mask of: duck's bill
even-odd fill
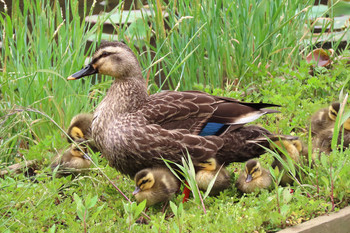
[[[96,74],[98,71],[95,69],[94,69],[92,65],[88,64],[88,65],[84,67],[84,68],[68,77],[67,80],[73,80],[80,79],[80,78],[94,74]]]

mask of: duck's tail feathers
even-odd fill
[[[264,108],[260,110],[266,113],[264,114],[276,113],[280,113],[280,111],[272,109],[271,109]]]
[[[247,106],[254,107],[252,108],[260,109],[272,107],[281,107],[281,105],[272,104],[268,103],[253,103],[245,102],[241,102],[241,104],[243,104]]]

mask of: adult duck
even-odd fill
[[[264,150],[250,152],[244,151],[247,147],[247,139],[252,139],[252,135],[259,137],[270,133],[266,130],[259,127],[257,129],[242,127],[246,123],[254,121],[264,114],[278,112],[278,111],[264,108],[278,105],[261,103],[246,103],[234,99],[210,95],[199,91],[165,91],[151,95],[147,94],[146,82],[142,75],[141,68],[135,55],[128,46],[120,42],[108,42],[102,44],[94,54],[92,60],[86,67],[70,76],[67,80],[72,80],[98,73],[111,76],[115,78],[105,97],[95,110],[92,125],[92,134],[97,147],[105,157],[109,160],[110,166],[114,167],[122,173],[133,177],[139,171],[145,168],[164,166],[163,158],[181,164],[181,158],[188,151],[195,165],[210,158],[216,158],[219,164],[228,164],[235,161],[245,161],[253,157],[259,156]],[[260,147],[253,143],[249,145]]]

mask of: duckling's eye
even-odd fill
[[[148,178],[147,180],[144,180],[139,184],[142,185],[148,182]]]

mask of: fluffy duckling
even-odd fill
[[[51,169],[54,170],[58,165],[59,167],[57,174],[62,175],[67,175],[71,174],[76,175],[80,173],[83,173],[85,169],[89,168],[91,165],[91,161],[86,157],[85,156],[83,152],[78,149],[75,145],[73,145],[68,149],[61,155],[59,155],[55,156],[51,165]],[[83,150],[87,151],[86,148],[81,147]]]
[[[313,134],[317,134],[321,132],[323,130],[329,127],[333,127],[338,113],[340,107],[340,103],[338,102],[334,102],[327,108],[325,108],[321,109],[312,115],[311,120],[311,130]]]
[[[180,188],[180,182],[172,173],[169,169],[165,168],[148,168],[140,171],[136,174],[134,179],[136,184],[136,187],[133,193],[137,202],[142,202],[143,200],[147,200],[146,205],[148,207],[160,202],[166,202],[170,200],[173,196]]]
[[[96,108],[91,126],[93,138],[97,147],[106,158],[111,166],[124,174],[134,177],[137,172],[143,169],[156,166],[165,166],[160,157],[176,163],[181,163],[183,155],[188,151],[194,164],[212,158],[217,158],[221,164],[248,160],[265,152],[259,148],[258,153],[243,155],[238,152],[245,152],[246,140],[252,138],[244,132],[245,124],[253,121],[266,114],[279,112],[268,108],[278,106],[273,104],[261,103],[248,103],[225,97],[210,95],[206,93],[197,91],[165,91],[154,94],[148,95],[146,82],[142,74],[142,70],[135,54],[126,44],[119,42],[107,42],[101,44],[94,54],[92,60],[86,67],[70,76],[67,80],[74,80],[98,73],[114,77],[114,81],[103,99]],[[230,153],[234,150],[239,153]]]
[[[272,179],[269,171],[261,167],[261,165],[259,161],[255,160],[248,160],[245,166],[245,170],[241,172],[236,182],[236,187],[241,191],[244,193],[249,193],[253,192],[257,189],[266,189],[270,187],[272,183]]]
[[[323,152],[327,154],[329,154],[332,150],[331,146],[334,130],[333,126],[328,128],[320,132],[314,140],[314,148],[318,149],[319,152]],[[342,129],[341,127],[339,133],[338,137],[338,141],[337,144],[339,145],[343,144],[343,148],[348,148],[350,144],[350,118],[348,119],[347,119],[343,125],[344,129],[344,133],[342,136]]]
[[[272,149],[276,150],[283,160],[287,160],[285,153],[288,153],[288,154],[293,161],[297,164],[301,162],[301,155],[307,156],[307,152],[305,146],[303,146],[300,140],[280,140],[282,141],[277,141],[276,140],[275,145],[271,145],[271,149]],[[282,186],[286,186],[288,184],[292,184],[294,180],[290,177],[287,171],[285,171],[281,180],[280,183]],[[280,161],[276,158],[275,158],[272,164],[271,163],[272,168],[278,167],[279,171],[285,170],[284,169],[284,167]],[[284,154],[280,149],[284,150]]]
[[[98,151],[92,138],[91,129],[91,125],[93,117],[93,114],[82,113],[77,115],[73,117],[70,123],[70,125],[67,131],[67,134],[71,137],[67,137],[67,140],[70,144],[72,142],[70,138],[71,138],[76,142],[79,143],[84,144],[87,142],[88,146],[95,152],[97,152]]]
[[[214,184],[210,192],[210,195],[216,195],[218,194],[225,189],[227,189],[230,185],[230,175],[228,171],[222,166],[219,166],[214,158],[212,158],[205,161],[206,162],[199,163],[200,169],[200,170],[196,172],[196,181],[198,186],[200,190],[205,191],[206,191],[208,187],[210,182],[213,180],[217,173],[218,173]]]

